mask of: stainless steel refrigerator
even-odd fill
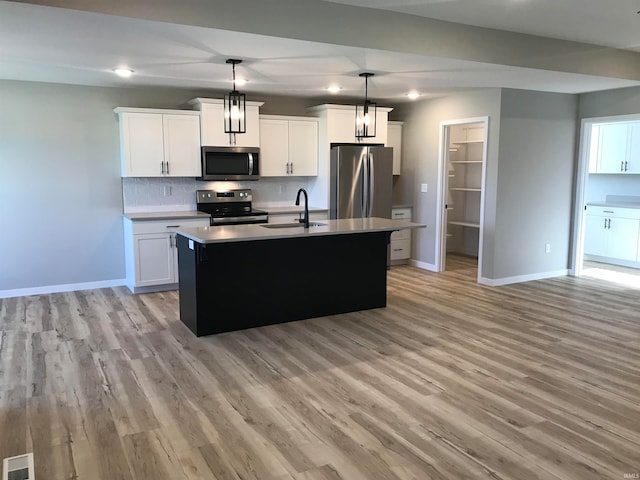
[[[329,215],[331,219],[373,217],[391,218],[393,165],[393,151],[392,147],[349,145],[331,147],[330,170],[330,190]]]

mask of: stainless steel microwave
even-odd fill
[[[218,147],[204,146],[201,153],[202,159],[202,176],[198,179],[203,180],[227,180],[231,181],[246,180],[259,180],[259,148],[249,147]]]

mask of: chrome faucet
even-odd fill
[[[308,200],[308,196],[306,190],[302,188],[300,188],[297,193],[295,204],[298,207],[300,203],[300,193],[304,193],[304,201],[305,199],[304,208],[304,214],[303,218],[298,221],[304,224],[304,228],[307,229],[310,227],[309,223]]]

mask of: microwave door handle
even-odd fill
[[[253,175],[254,171],[254,160],[253,155],[252,153],[248,153],[249,165],[249,174],[252,175]]]

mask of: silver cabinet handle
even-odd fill
[[[625,161],[625,171],[628,171],[628,161]]]
[[[289,162],[287,162],[286,165],[286,174],[289,174]]]
[[[161,174],[164,175],[164,161],[162,161],[161,164]]]
[[[623,172],[624,170],[624,163],[625,162],[621,161],[621,166],[620,171]]]
[[[612,228],[611,227],[611,219],[608,219],[608,229]]]
[[[181,226],[179,225],[170,225],[166,226],[166,228],[178,228]]]
[[[616,212],[612,211],[604,210],[603,213],[608,213],[613,214]]]
[[[167,160],[166,165],[166,174],[169,175],[169,163]]]
[[[606,230],[607,226],[607,220],[605,217],[604,222],[604,227]]]
[[[290,174],[293,174],[293,162],[291,162],[290,165]]]

